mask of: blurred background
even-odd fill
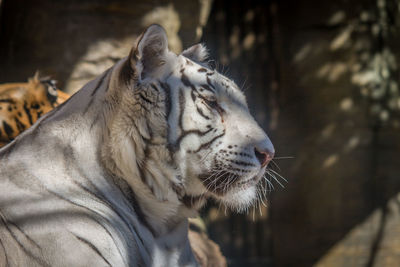
[[[215,204],[208,205],[202,214],[211,238],[220,245],[231,266],[400,266],[400,95],[399,91],[400,23],[400,3],[396,0],[340,0],[336,1],[302,0],[235,1],[223,0],[175,0],[171,1],[153,0],[31,0],[0,0],[0,83],[25,81],[38,70],[58,80],[58,87],[69,93],[74,92],[128,53],[136,38],[147,25],[158,22],[167,29],[171,49],[176,52],[200,41],[206,44],[216,67],[243,87],[252,112],[271,138],[276,148],[276,170],[289,181],[282,187],[274,181],[275,190],[267,194],[266,206],[242,215],[234,214]]]

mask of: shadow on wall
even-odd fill
[[[265,214],[254,221],[251,213],[247,216],[225,215],[223,209],[210,209],[210,235],[219,243],[233,265],[244,261],[255,266],[267,264],[274,266],[386,266],[399,261],[400,224],[399,215],[400,170],[397,161],[400,156],[399,110],[400,105],[397,81],[400,73],[394,62],[399,62],[399,34],[398,7],[394,1],[360,1],[328,3],[314,0],[300,1],[272,1],[265,3],[254,1],[247,2],[216,0],[203,38],[220,63],[229,66],[228,76],[237,81],[245,80],[249,88],[245,90],[250,107],[269,134],[277,151],[277,156],[294,156],[294,159],[276,160],[283,175],[290,180],[285,189],[278,188],[269,197],[269,208]],[[231,231],[226,234],[226,224]]]
[[[39,70],[59,81],[59,87],[70,93],[74,92],[112,65],[120,58],[127,56],[137,36],[148,26],[153,23],[157,23],[163,26],[167,31],[171,48],[174,52],[180,52],[183,46],[189,46],[200,39],[202,32],[202,28],[206,23],[212,0],[198,1],[185,1],[181,0],[167,1],[157,1],[157,5],[144,1],[97,1],[79,0],[61,1],[41,0],[37,1],[9,0],[4,0],[1,7],[0,34],[0,49],[1,65],[0,82],[6,82],[25,81],[27,77],[31,77],[35,71]]]

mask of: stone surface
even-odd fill
[[[400,131],[396,123],[377,126],[370,112],[372,101],[363,95],[365,81],[379,82],[378,89],[387,74],[384,68],[369,68],[364,72],[359,71],[365,67],[387,59],[378,55],[378,61],[370,53],[379,43],[391,50],[391,54],[399,62],[399,34],[379,41],[379,35],[374,35],[374,24],[380,14],[377,5],[391,6],[396,1],[337,1],[331,2],[311,0],[301,1],[269,1],[267,5],[256,2],[237,3],[221,0],[215,2],[216,7],[210,17],[204,40],[208,43],[218,62],[228,65],[228,75],[241,85],[245,81],[248,86],[244,86],[251,110],[270,136],[276,148],[276,162],[280,168],[279,172],[289,180],[283,189],[275,182],[275,191],[268,196],[267,218],[252,218],[252,210],[246,217],[224,212],[223,208],[218,212],[211,211],[209,231],[231,263],[240,262],[244,265],[264,266],[270,263],[275,266],[397,266],[400,237],[398,230],[400,223],[397,213],[399,209],[398,196],[400,189],[400,149],[399,145]],[[398,69],[391,63],[389,69],[394,72],[393,77],[398,80]],[[362,22],[366,14],[375,14],[369,20]],[[279,159],[288,156],[293,158]]]
[[[166,29],[171,50],[178,53],[184,48],[199,41],[211,7],[212,0],[190,1],[179,0],[169,1],[164,0],[154,1],[125,1],[81,0],[61,1],[41,0],[33,2],[17,0],[3,2],[0,37],[0,55],[2,59],[0,63],[0,82],[9,82],[23,80],[32,75],[37,69],[59,81],[59,87],[64,88],[68,93],[72,93],[79,89],[87,82],[108,68],[119,59],[128,55],[138,35],[148,26],[153,23],[158,23]]]

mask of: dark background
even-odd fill
[[[157,22],[167,28],[173,51],[177,52],[200,40],[207,45],[217,68],[244,88],[252,112],[271,138],[277,151],[275,163],[280,167],[279,173],[288,179],[284,189],[274,182],[275,190],[268,194],[267,206],[244,215],[237,215],[211,204],[203,212],[203,217],[208,226],[209,236],[220,245],[231,266],[398,266],[400,262],[400,107],[399,80],[400,26],[400,4],[394,0],[361,1],[321,1],[317,0],[247,1],[208,0],[196,1],[165,1],[37,0],[33,1],[13,0],[0,0],[0,82],[24,81],[37,70],[51,75],[59,81],[59,86],[69,92],[73,92],[121,57],[127,55],[135,38],[148,23]]]

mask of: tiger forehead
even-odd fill
[[[186,60],[185,64],[182,65],[179,71],[180,77],[181,75],[181,80],[184,85],[193,89],[198,89],[206,93],[210,93],[214,94],[218,97],[224,99],[226,98],[230,100],[238,103],[244,106],[247,106],[244,94],[240,90],[234,82],[223,75],[214,70],[209,69],[204,66],[198,64],[188,60]]]

